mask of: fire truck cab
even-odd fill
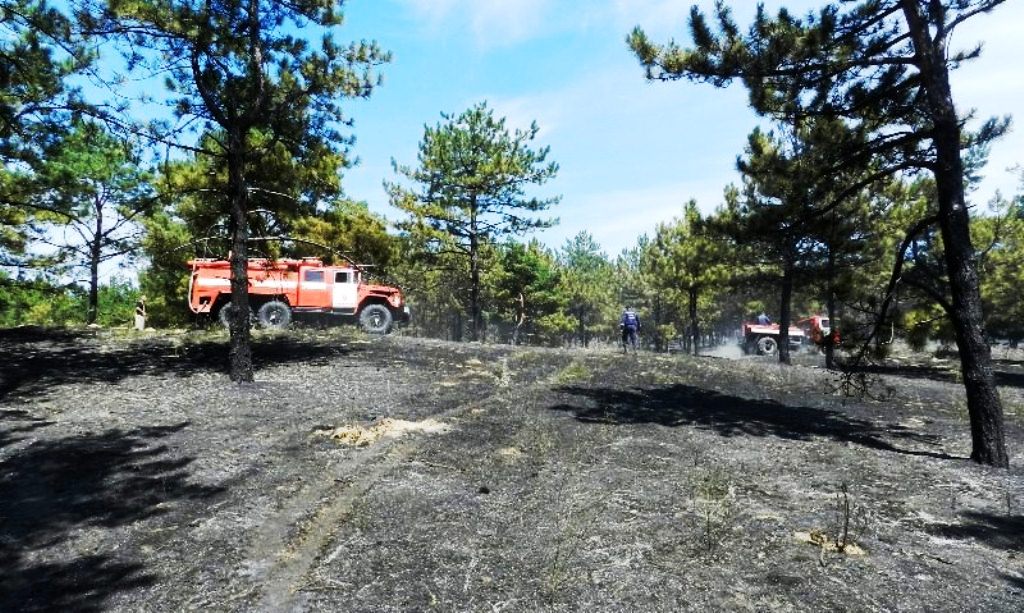
[[[314,314],[321,316],[327,315],[358,322],[367,331],[373,333],[388,333],[395,322],[409,321],[409,311],[401,291],[395,287],[366,283],[358,266],[326,265],[318,258],[296,259],[249,259],[247,268],[250,308],[250,321],[269,328],[286,328],[295,315]],[[189,285],[189,308],[194,313],[211,315],[227,325],[235,314],[231,304],[230,261],[220,259],[195,259],[188,262],[192,270]]]
[[[830,339],[833,345],[838,346],[840,343],[840,337],[838,329],[833,328],[827,315],[813,315],[805,319],[798,321],[797,325],[802,329],[809,340],[820,347],[825,345]]]

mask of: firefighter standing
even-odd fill
[[[631,345],[635,354],[637,350],[637,343],[638,333],[641,328],[641,324],[640,319],[630,306],[627,306],[624,311],[620,320],[620,326],[623,348],[623,352],[627,354]]]
[[[135,307],[134,326],[136,330],[141,331],[145,329],[146,310],[145,297],[143,294],[136,303]]]

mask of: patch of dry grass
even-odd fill
[[[418,432],[432,434],[442,434],[450,431],[450,426],[433,419],[427,419],[417,422],[388,418],[384,418],[369,426],[351,425],[345,425],[337,428],[315,431],[316,435],[328,437],[342,444],[355,447],[365,447],[373,444],[384,438],[398,438],[408,434]]]

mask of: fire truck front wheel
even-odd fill
[[[359,323],[366,332],[373,334],[387,334],[391,329],[393,321],[393,317],[389,309],[383,305],[379,304],[372,304],[363,308],[359,315]]]
[[[279,329],[287,328],[290,323],[292,316],[292,311],[288,304],[278,300],[272,300],[262,305],[258,311],[258,320],[261,326],[266,328]]]

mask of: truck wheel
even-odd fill
[[[765,355],[773,355],[776,353],[778,346],[776,339],[769,336],[763,336],[757,342],[758,353]]]
[[[389,309],[382,305],[378,304],[372,304],[363,308],[360,313],[359,318],[360,324],[366,332],[373,334],[385,334],[389,332],[392,326],[393,318]]]
[[[218,319],[225,328],[229,328],[231,319],[234,315],[235,309],[232,303],[228,302],[222,306],[218,314]],[[250,308],[249,319],[249,325],[250,327],[254,326],[256,319],[255,315]]]
[[[292,316],[292,311],[288,304],[278,300],[274,300],[266,303],[261,306],[258,311],[258,321],[264,328],[281,329],[287,328],[290,323]]]

